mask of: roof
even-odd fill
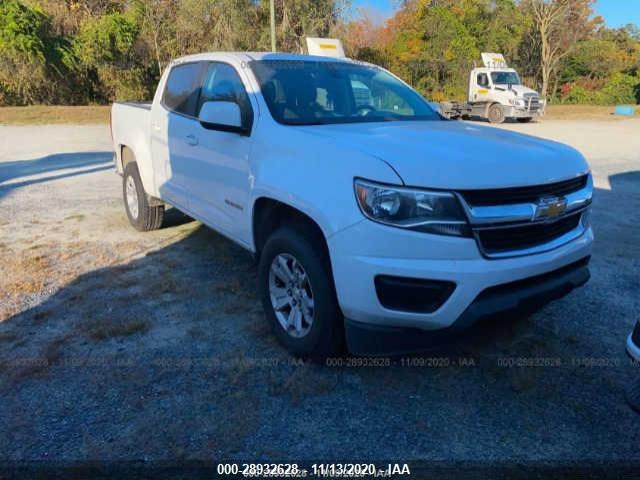
[[[343,62],[352,63],[352,59],[308,55],[304,54],[276,53],[270,52],[205,52],[203,53],[195,54],[182,57],[175,59],[174,62],[199,61],[214,60],[224,57],[228,58],[231,57],[240,61],[263,60],[298,61],[336,62]]]

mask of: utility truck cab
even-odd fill
[[[476,116],[488,119],[492,123],[502,123],[508,118],[514,118],[521,122],[529,122],[535,117],[543,114],[545,103],[536,91],[523,85],[516,70],[508,67],[502,54],[484,52],[482,56],[484,66],[472,69],[469,76],[467,92],[467,103],[453,102],[443,102],[441,108],[444,115],[450,118]]]

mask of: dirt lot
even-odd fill
[[[48,106],[41,105],[25,107],[0,107],[0,125],[36,125],[59,124],[92,124],[105,123],[109,122],[110,106],[95,105],[91,106]],[[614,106],[568,105],[551,105],[547,107],[545,118],[553,120],[624,120],[627,118],[613,115]],[[640,114],[640,108],[637,113]]]
[[[598,462],[621,465],[640,461],[640,419],[624,403],[623,390],[640,371],[624,355],[624,342],[640,312],[640,119],[620,121],[549,121],[528,125],[510,124],[503,127],[570,143],[582,151],[593,166],[596,188],[593,222],[597,237],[592,264],[592,282],[528,319],[511,318],[475,328],[461,340],[408,363],[396,358],[389,367],[334,367],[297,363],[281,350],[266,328],[258,298],[254,266],[248,254],[220,236],[172,210],[165,228],[151,234],[138,233],[128,226],[121,203],[120,180],[112,171],[107,126],[0,126],[0,400],[0,463],[56,460],[75,461],[116,460],[170,461],[231,459],[260,461],[347,458],[352,461],[416,459],[488,463],[533,462],[543,464]],[[504,366],[518,359],[535,362],[537,366]]]

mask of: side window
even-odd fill
[[[477,76],[477,84],[482,87],[487,87],[489,86],[489,82],[488,77],[486,73],[479,73]]]
[[[173,67],[170,71],[163,96],[163,103],[170,110],[194,117],[196,113],[196,106],[198,95],[197,81],[199,78],[200,65],[196,63],[190,63]]]
[[[214,62],[209,64],[205,74],[203,83],[201,89],[196,114],[198,114],[203,104],[208,101],[225,101],[234,102],[238,104],[243,112],[250,108],[249,99],[242,81],[233,67],[227,64]]]

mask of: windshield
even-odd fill
[[[515,72],[492,72],[491,76],[493,84],[509,85],[520,85],[520,80],[518,74]]]
[[[270,111],[275,120],[283,124],[302,125],[418,120],[441,120],[439,116],[419,94],[386,72],[376,67],[344,62],[291,60],[263,60],[250,62],[250,65],[258,80],[264,97]]]

